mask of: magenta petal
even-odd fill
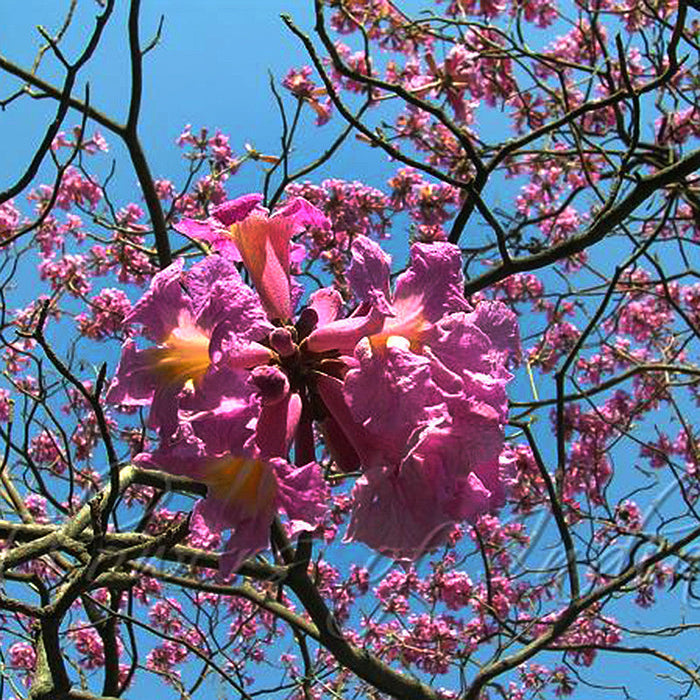
[[[259,551],[267,546],[269,531],[269,526],[274,516],[275,508],[273,504],[265,504],[257,510],[251,516],[246,508],[232,499],[218,498],[210,494],[196,504],[195,511],[202,516],[208,528],[218,532],[232,528],[238,547],[247,548],[254,544],[250,540],[246,541],[246,536],[241,536],[241,531],[245,531],[250,536],[260,545],[254,551]],[[255,529],[261,530],[260,534],[253,534]],[[253,529],[246,526],[250,524],[254,524]]]
[[[216,220],[224,227],[228,227],[232,224],[237,223],[248,217],[251,213],[257,209],[262,210],[261,203],[263,199],[262,195],[258,193],[251,193],[223,203],[212,210],[212,218]]]
[[[377,305],[372,305],[367,315],[359,316],[333,321],[319,327],[310,334],[306,341],[309,350],[313,352],[324,352],[330,350],[336,350],[342,354],[352,354],[355,346],[362,338],[378,333],[383,328],[385,320],[388,314]]]
[[[191,238],[209,243],[214,250],[224,253],[227,258],[237,261],[241,260],[240,254],[232,238],[227,230],[232,224],[245,220],[252,213],[257,210],[264,214],[265,210],[259,206],[263,196],[259,194],[248,194],[234,200],[227,201],[213,209],[211,216],[204,221],[184,218],[174,226],[176,230]]]
[[[212,335],[210,343],[210,356],[215,365],[240,369],[249,369],[258,365],[267,363],[273,356],[272,350],[258,342],[249,342],[245,340],[245,333],[240,333],[236,331],[237,322],[225,321],[216,326]]]
[[[291,522],[292,533],[313,530],[322,522],[327,510],[329,490],[318,464],[312,462],[299,467],[295,467],[280,459],[272,459],[271,463],[275,469],[278,485],[278,502],[285,511]]]
[[[125,319],[125,323],[142,323],[144,336],[156,342],[162,342],[178,324],[179,319],[182,313],[191,313],[192,305],[190,300],[183,291],[181,284],[184,259],[181,258],[154,276],[147,291],[143,296],[134,306],[131,312]]]
[[[300,420],[302,404],[299,395],[295,393],[289,393],[285,399],[273,405],[262,405],[255,431],[255,440],[260,452],[260,456],[264,459],[275,457],[286,458]]]
[[[428,551],[445,542],[454,524],[454,517],[442,509],[436,494],[436,487],[420,469],[414,468],[398,473],[392,469],[371,469],[357,481],[352,493],[354,506],[344,540],[362,542],[381,553],[398,560],[415,560]]]
[[[503,374],[489,375],[472,373],[465,370],[462,375],[463,389],[463,395],[470,397],[477,401],[488,404],[496,410],[502,423],[506,421],[508,410],[508,401],[505,386],[507,381],[513,376],[503,370]]]
[[[423,355],[429,359],[431,371],[431,377],[440,391],[448,394],[461,393],[464,385],[463,381],[460,375],[448,368],[432,351],[428,345],[423,348]]]
[[[466,424],[455,428],[444,421],[434,425],[429,424],[414,438],[408,453],[398,466],[386,466],[367,470],[353,490],[354,509],[346,537],[348,541],[361,541],[383,553],[398,559],[415,559],[426,551],[444,543],[454,524],[465,519],[472,521],[498,504],[500,494],[491,489],[491,483],[500,490],[500,472],[492,470],[493,464],[480,463],[478,470],[469,468],[478,458],[471,455],[471,450],[479,451],[480,444],[489,440],[475,434],[465,434]],[[484,408],[482,418],[490,422],[492,418],[488,408]],[[478,431],[483,427],[475,418],[471,429]],[[479,456],[486,457],[492,453],[488,448]]]
[[[519,360],[521,351],[520,342],[520,335],[516,315],[503,303],[499,301],[479,303],[474,312],[469,315],[469,320],[482,330],[489,339],[493,347],[505,357],[509,356]]]
[[[240,340],[258,340],[265,336],[272,328],[270,323],[257,295],[240,277],[212,281],[208,296],[198,309],[197,323],[201,328],[212,329],[221,324],[221,328],[216,334],[220,335],[224,328],[229,333],[235,333]]]
[[[323,326],[336,320],[342,306],[342,298],[338,291],[332,288],[322,288],[311,294],[309,298],[308,306],[316,312],[318,317],[317,326]]]
[[[153,453],[141,453],[134,458],[134,463],[138,466],[151,469],[158,469],[174,475],[185,476],[196,480],[203,476],[203,466],[207,457],[207,452],[204,442],[195,435],[190,425],[184,423],[178,427],[171,439],[160,445]]]
[[[156,387],[155,378],[152,371],[152,363],[147,352],[138,350],[134,341],[129,340],[124,343],[120,360],[105,399],[110,403],[137,406],[149,405]]]
[[[323,434],[325,445],[338,470],[345,473],[349,473],[359,470],[362,465],[362,461],[360,457],[338,422],[333,415],[328,415],[322,422]]]
[[[169,383],[159,383],[156,387],[150,409],[148,421],[148,426],[157,429],[161,440],[166,440],[175,432],[179,424],[178,417],[178,397],[182,389],[181,385]]]
[[[390,297],[389,279],[391,262],[391,257],[382,250],[379,245],[365,236],[360,236],[352,243],[352,262],[347,272],[347,276],[353,291],[359,300],[368,300],[370,290],[381,292],[388,301]]]
[[[399,452],[404,448],[413,429],[426,418],[427,407],[438,402],[437,391],[431,378],[430,363],[428,359],[397,347],[385,347],[375,351],[368,339],[357,344],[355,356],[359,364],[357,369],[350,370],[345,377],[344,395],[354,418],[372,434],[394,444]]]
[[[225,546],[224,551],[221,555],[217,581],[221,582],[239,569],[243,562],[269,546],[269,532],[273,516],[261,513],[257,518],[245,520],[236,526]]]
[[[205,242],[209,244],[213,250],[219,252],[228,259],[234,261],[239,262],[241,257],[235,244],[226,230],[221,228],[221,223],[211,217],[203,221],[185,218],[173,226],[177,231],[192,239]]]
[[[250,393],[221,398],[219,403],[215,408],[190,414],[186,420],[191,425],[194,432],[206,445],[208,451],[215,454],[230,452],[234,454],[239,454],[243,452],[246,445],[252,436],[253,430],[249,425],[259,412],[259,407],[256,399]]]
[[[266,365],[254,367],[248,378],[250,386],[254,388],[262,403],[271,406],[277,404],[288,396],[290,387],[288,379],[286,375],[278,366]]]
[[[376,446],[376,440],[358,423],[354,419],[343,395],[343,381],[321,373],[315,373],[316,385],[324,405],[333,418],[344,437],[354,450],[363,464],[367,466],[374,466],[376,460],[379,456]]]
[[[439,320],[435,327],[437,332],[436,337],[431,345],[431,349],[437,357],[443,362],[445,366],[458,373],[465,369],[475,372],[489,373],[493,365],[488,358],[492,345],[488,336],[471,321],[470,314],[462,313],[454,313]]]
[[[184,218],[172,226],[178,231],[187,236],[196,240],[202,240],[206,242],[212,243],[218,239],[221,235],[209,220],[197,220],[188,218]]]
[[[487,403],[475,401],[471,396],[460,396],[448,397],[447,402],[450,413],[452,415],[454,432],[462,438],[468,457],[464,461],[466,466],[473,470],[479,465],[497,463],[503,444],[503,432],[498,411]]]
[[[235,289],[246,286],[241,277],[235,265],[228,259],[220,255],[209,255],[191,267],[184,275],[184,281],[196,315],[200,314],[203,307],[211,303],[210,297],[216,285],[229,285]],[[238,300],[232,298],[229,302],[228,306],[238,306]]]
[[[474,523],[479,516],[490,511],[493,505],[492,498],[492,492],[486,487],[475,473],[471,473],[467,476],[458,478],[455,482],[453,496],[445,504],[445,512],[450,514],[456,523],[465,520]]]
[[[306,258],[307,250],[305,246],[299,243],[293,243],[293,241],[290,245],[290,250],[289,255],[290,263],[297,265],[303,262]]]
[[[417,243],[411,246],[410,264],[407,270],[397,278],[394,303],[398,310],[405,306],[411,308],[415,306],[416,300],[420,298],[423,315],[428,322],[433,323],[440,319],[446,313],[472,310],[463,294],[464,281],[461,268],[461,253],[458,247],[448,243],[439,243],[425,244]]]
[[[327,216],[305,199],[301,197],[293,197],[275,211],[272,218],[280,217],[288,219],[292,226],[295,234],[304,228],[314,227],[315,228],[330,228],[330,222]]]

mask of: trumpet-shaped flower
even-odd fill
[[[215,251],[225,252],[234,259],[242,260],[260,297],[261,302],[271,319],[291,320],[292,314],[292,297],[290,284],[291,237],[307,226],[328,226],[328,220],[319,210],[302,198],[294,198],[278,209],[271,216],[261,204],[262,195],[251,194],[224,203],[213,210],[211,217],[204,222],[184,218],[176,228],[190,237],[208,242]]]
[[[265,314],[253,292],[242,280],[234,265],[218,257],[210,257],[185,273],[182,259],[156,275],[144,297],[135,305],[125,322],[142,325],[142,335],[156,344],[141,350],[133,340],[127,341],[122,350],[122,357],[107,395],[110,402],[134,406],[150,406],[149,425],[158,428],[162,438],[167,438],[174,433],[178,425],[178,410],[182,405],[193,404],[203,406],[217,402],[238,384],[233,371],[214,371],[210,351],[210,341],[215,329],[235,330],[248,362],[254,364],[268,359],[272,352],[253,340],[263,337],[269,326]]]
[[[289,518],[292,534],[316,529],[323,518],[328,495],[326,486],[318,465],[311,463],[296,467],[279,458],[265,460],[250,453],[212,452],[211,445],[197,436],[191,423],[184,422],[180,426],[172,441],[152,453],[137,456],[136,463],[147,468],[162,469],[174,474],[184,475],[207,484],[207,496],[196,504],[195,511],[201,515],[208,528],[215,531],[232,530],[220,563],[219,578],[225,578],[239,567],[242,561],[268,547],[270,527],[276,513],[281,509]]]
[[[354,507],[346,539],[360,541],[397,559],[412,559],[445,541],[455,523],[473,519],[503,504],[505,479],[500,460],[507,407],[508,358],[520,352],[515,316],[502,304],[482,302],[473,309],[463,295],[460,251],[448,243],[414,244],[409,265],[390,290],[390,258],[365,236],[354,241],[347,279],[360,304],[346,317],[340,295],[333,288],[316,291],[295,320],[291,261],[292,237],[306,225],[323,225],[326,217],[304,200],[295,198],[269,216],[256,194],[221,204],[206,222],[183,220],[180,230],[220,251],[185,272],[179,263],[156,275],[150,289],[127,320],[141,325],[154,346],[141,349],[127,342],[109,400],[151,406],[150,423],[160,429],[161,445],[155,453],[139,457],[141,462],[205,482],[209,496],[196,507],[212,529],[232,529],[223,569],[230,570],[266,545],[270,521],[279,508],[285,511],[295,528],[314,528],[323,512],[324,485],[315,462],[313,421],[319,424],[338,471],[362,473],[353,490]],[[245,264],[257,294],[244,284],[230,258]],[[296,468],[287,463],[293,446]]]
[[[464,298],[459,249],[449,244],[414,244],[408,269],[398,278],[393,296],[389,289],[389,258],[369,239],[358,239],[353,246],[354,261],[347,276],[357,296],[366,301],[380,296],[374,307],[387,309],[382,324],[357,342],[341,388],[328,380],[319,383],[319,390],[331,417],[326,423],[326,439],[341,468],[364,470],[353,491],[355,506],[346,538],[360,541],[397,558],[412,559],[445,540],[454,524],[464,519],[471,520],[503,504],[505,476],[499,462],[507,407],[504,384],[512,377],[506,367],[507,358],[520,352],[515,316],[501,303],[482,303],[474,310]],[[330,325],[309,336],[309,345],[330,333]]]
[[[287,513],[293,529],[312,529],[325,509],[324,485],[314,461],[310,418],[301,425],[303,404],[309,401],[301,376],[307,363],[321,363],[325,357],[301,353],[298,343],[317,322],[318,314],[311,308],[292,326],[289,250],[291,235],[306,217],[322,216],[302,200],[290,203],[269,219],[259,207],[259,197],[246,197],[223,206],[225,215],[234,221],[226,232],[247,266],[258,293],[246,285],[228,257],[213,255],[184,272],[181,260],[155,276],[148,292],[136,305],[127,322],[140,324],[143,336],[153,344],[142,349],[133,340],[124,345],[122,357],[108,395],[109,401],[129,405],[151,405],[149,424],[159,430],[161,444],[154,453],[137,458],[140,463],[197,479],[207,484],[209,496],[196,507],[211,528],[234,530],[222,563],[224,570],[236,568],[242,558],[264,547],[272,517],[280,508]],[[297,433],[305,431],[311,438],[310,449],[296,451],[297,468],[285,461]],[[312,456],[303,460],[304,451]],[[319,309],[324,305],[320,294]]]

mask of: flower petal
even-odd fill
[[[243,562],[269,546],[269,532],[274,515],[261,512],[254,518],[237,523],[225,546],[220,559],[219,570],[216,577],[218,582],[222,582],[239,569]],[[201,500],[198,504],[202,509],[204,505]]]
[[[416,305],[416,300],[420,300],[423,317],[430,323],[434,323],[447,313],[458,311],[469,311],[471,308],[463,295],[464,281],[461,268],[461,253],[458,247],[448,243],[437,242],[429,244],[416,243],[412,245],[408,269],[398,277],[393,302],[399,317],[405,315],[402,309],[412,312]]]
[[[228,227],[245,219],[257,210],[265,211],[261,206],[263,198],[262,194],[256,193],[250,193],[239,197],[235,199],[226,201],[212,210],[212,217],[224,227]]]
[[[293,466],[280,459],[272,459],[271,462],[274,467],[279,488],[278,495],[278,502],[289,518],[293,534],[302,531],[309,531],[315,529],[322,521],[326,513],[329,495],[329,489],[324,479],[319,465],[314,462],[298,467]]]
[[[385,320],[390,312],[379,303],[372,303],[365,315],[358,315],[343,319],[332,321],[316,328],[307,338],[306,345],[309,350],[319,353],[331,350],[336,350],[341,354],[352,354],[357,343],[363,338],[380,332],[384,325]],[[374,299],[378,301],[379,294],[372,292],[378,296]]]
[[[354,294],[362,301],[368,300],[370,289],[383,294],[388,301],[390,297],[389,279],[391,263],[391,257],[382,250],[378,244],[365,236],[360,236],[353,242],[351,250],[353,260],[347,272],[347,277]]]
[[[303,229],[312,227],[317,228],[330,228],[330,221],[327,216],[316,207],[302,197],[293,197],[288,200],[273,213],[272,219],[279,217],[287,219],[290,223],[293,229],[294,235]]]
[[[314,376],[317,389],[325,407],[342,433],[345,443],[337,442],[339,449],[346,449],[346,443],[351,446],[361,463],[367,467],[376,465],[375,460],[380,458],[379,453],[376,447],[376,442],[366,429],[354,419],[343,395],[343,382],[338,379],[315,371]],[[341,457],[338,467],[345,471],[352,457],[346,450],[345,456]],[[329,445],[332,450],[336,442]]]
[[[143,350],[138,350],[133,340],[128,340],[123,344],[120,360],[106,395],[106,399],[109,403],[133,406],[142,406],[150,404],[157,384],[152,370],[150,356]]]
[[[308,307],[312,308],[317,313],[318,319],[317,323],[320,327],[336,320],[342,307],[342,298],[338,291],[332,288],[323,288],[316,291],[310,295]]]
[[[503,303],[499,301],[485,302],[478,303],[476,308],[470,315],[470,321],[483,331],[490,341],[493,347],[505,358],[509,356],[517,360],[521,355],[520,336],[516,315]]]
[[[147,291],[124,320],[125,324],[136,323],[143,324],[142,334],[155,342],[162,342],[179,323],[179,319],[183,311],[192,313],[192,305],[190,300],[183,291],[181,284],[184,259],[180,259],[154,276]]]
[[[231,233],[263,305],[270,319],[290,320],[292,311],[289,275],[289,249],[292,233],[292,226],[283,218],[277,217],[270,219],[254,216],[232,226]]]
[[[279,457],[286,458],[291,444],[294,438],[301,415],[302,404],[301,399],[297,393],[289,393],[284,399],[273,405],[262,405],[255,430],[255,441],[263,458]]]
[[[410,435],[417,425],[427,419],[427,407],[440,402],[431,376],[429,360],[401,347],[373,347],[369,339],[365,339],[356,346],[355,355],[359,365],[357,369],[350,369],[345,378],[344,395],[353,417],[368,431],[384,443],[394,445],[398,455],[402,454]]]

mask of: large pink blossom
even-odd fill
[[[271,523],[278,510],[283,510],[289,519],[291,532],[313,531],[324,517],[327,488],[318,466],[313,461],[297,467],[280,458],[262,459],[254,449],[235,448],[231,451],[225,449],[227,440],[222,440],[221,430],[226,424],[243,426],[241,410],[246,410],[239,405],[239,411],[226,417],[211,415],[205,418],[196,417],[182,424],[171,442],[152,453],[139,455],[135,461],[140,465],[190,477],[207,484],[208,496],[195,505],[195,514],[201,515],[208,528],[213,531],[232,530],[219,567],[219,576],[223,578],[237,569],[244,560],[267,547]],[[213,423],[199,432],[210,439],[206,441],[197,436],[194,425],[198,422]]]
[[[363,235],[354,242],[347,278],[359,304],[347,315],[339,293],[330,287],[314,292],[296,318],[290,256],[293,234],[324,221],[323,215],[305,200],[294,198],[271,215],[260,207],[260,196],[249,195],[219,206],[208,222],[185,221],[180,228],[219,251],[185,272],[178,262],[157,275],[143,299],[137,303],[126,321],[140,324],[155,347],[138,348],[134,340],[128,341],[108,398],[121,403],[151,406],[150,425],[159,428],[161,443],[156,452],[138,457],[137,462],[194,478],[208,485],[208,497],[196,507],[211,530],[232,529],[222,568],[226,572],[266,545],[270,523],[277,510],[285,511],[294,529],[313,529],[322,518],[325,487],[315,460],[314,422],[319,426],[339,472],[361,471],[353,492],[354,507],[347,535],[397,559],[412,559],[445,541],[455,523],[474,519],[504,503],[504,479],[499,461],[506,410],[505,383],[511,378],[505,363],[520,351],[514,315],[499,303],[482,303],[473,309],[464,297],[459,248],[446,243],[414,244],[409,266],[390,291],[390,257]],[[258,294],[244,284],[230,258],[242,260]],[[289,463],[292,447],[295,468]]]
[[[300,332],[291,322],[293,303],[289,259],[291,236],[306,218],[323,215],[301,199],[292,201],[270,218],[256,209],[261,198],[252,195],[225,204],[218,214],[234,219],[229,229],[209,228],[202,233],[193,223],[197,237],[206,239],[224,254],[209,256],[185,272],[182,259],[156,275],[147,293],[134,307],[125,322],[138,325],[151,346],[140,348],[136,339],[127,342],[107,399],[125,405],[150,406],[149,424],[158,430],[162,442],[154,452],[137,456],[136,463],[191,477],[208,485],[208,496],[196,507],[211,530],[233,530],[220,568],[223,575],[238,567],[241,560],[265,547],[272,518],[280,508],[287,513],[293,531],[315,529],[325,511],[325,486],[314,460],[310,419],[303,421],[311,437],[311,450],[295,449],[296,468],[285,461],[302,422],[302,404],[308,401],[302,385],[290,379],[300,363],[297,341]],[[257,294],[244,283],[231,259],[229,242],[236,248],[256,286]],[[308,321],[311,311],[299,317],[300,330]]]
[[[156,345],[140,349],[135,340],[128,340],[123,347],[121,360],[107,395],[108,401],[133,406],[150,406],[149,426],[158,428],[161,436],[166,439],[175,432],[178,424],[178,411],[181,403],[207,404],[207,394],[211,401],[218,402],[230,381],[237,385],[237,377],[231,372],[213,371],[210,355],[210,341],[215,328],[235,329],[251,363],[266,360],[271,354],[268,348],[253,342],[271,328],[257,298],[241,278],[234,265],[222,258],[211,256],[185,273],[182,258],[155,276],[148,291],[137,303],[124,321],[129,324],[140,324],[143,335]]]
[[[506,368],[508,357],[519,355],[519,339],[514,315],[501,303],[482,303],[473,310],[463,296],[459,249],[449,244],[414,244],[408,269],[398,278],[393,295],[389,290],[389,260],[377,245],[367,239],[358,239],[353,246],[354,261],[347,275],[357,295],[385,311],[381,324],[357,341],[342,385],[326,378],[319,382],[320,393],[332,417],[326,440],[343,468],[364,470],[353,491],[355,505],[346,539],[363,541],[379,551],[401,559],[413,559],[429,549],[445,541],[455,523],[471,519],[504,504],[504,475],[500,460],[507,405],[504,385],[512,377]],[[313,348],[319,337],[328,345],[333,323],[311,334],[308,343]]]
[[[250,275],[264,308],[272,319],[290,320],[292,316],[292,297],[290,286],[291,237],[298,231],[309,226],[325,226],[328,220],[318,209],[300,197],[293,198],[271,215],[261,206],[262,196],[258,194],[249,194],[222,204],[214,209],[210,218],[204,221],[184,218],[176,228],[190,237],[208,242],[214,251],[220,251],[235,260],[242,260]]]

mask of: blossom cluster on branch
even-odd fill
[[[698,67],[700,18],[697,0],[448,0],[420,14],[393,0],[308,0],[311,17],[282,18],[305,58],[291,58],[270,86],[281,124],[278,140],[259,134],[191,124],[166,136],[182,172],[158,172],[141,136],[150,51],[167,51],[168,21],[145,41],[150,9],[129,2],[126,41],[133,83],[125,121],[101,109],[102,92],[77,90],[106,26],[117,31],[116,1],[70,5],[63,26],[41,32],[42,47],[31,71],[0,55],[3,110],[52,104],[56,111],[40,140],[24,171],[9,173],[0,200],[0,434],[4,451],[0,473],[0,614],[3,688],[18,700],[114,698],[145,694],[157,682],[169,698],[214,694],[299,700],[342,696],[472,700],[691,694],[700,684],[692,639],[699,569],[700,435],[694,417],[700,402]],[[114,178],[127,170],[138,180],[139,196],[124,192]]]
[[[290,534],[317,527],[324,514],[327,494],[315,452],[314,424],[320,428],[337,473],[363,472],[355,486],[347,541],[359,540],[394,558],[412,560],[446,540],[455,524],[501,506],[505,497],[505,467],[501,462],[506,406],[507,359],[519,355],[519,336],[514,315],[503,303],[482,301],[474,310],[463,296],[459,249],[449,243],[413,244],[409,268],[397,279],[393,294],[389,288],[390,258],[365,236],[354,239],[348,277],[357,307],[345,316],[341,295],[331,286],[315,291],[297,315],[294,310],[302,291],[290,273],[293,256],[292,237],[307,227],[328,227],[326,216],[302,198],[292,199],[270,215],[260,206],[261,196],[249,195],[219,205],[205,222],[184,218],[178,230],[218,251],[185,271],[182,259],[154,276],[149,290],[123,321],[142,326],[144,336],[157,345],[140,349],[129,339],[106,399],[125,406],[149,406],[149,425],[160,433],[158,450],[135,456],[136,463],[206,482],[209,495],[195,507],[211,530],[232,529],[220,575],[225,576],[266,545],[273,516],[282,507],[290,521]],[[255,293],[243,282],[234,261],[241,261],[255,288]],[[287,462],[293,447],[295,468]]]

